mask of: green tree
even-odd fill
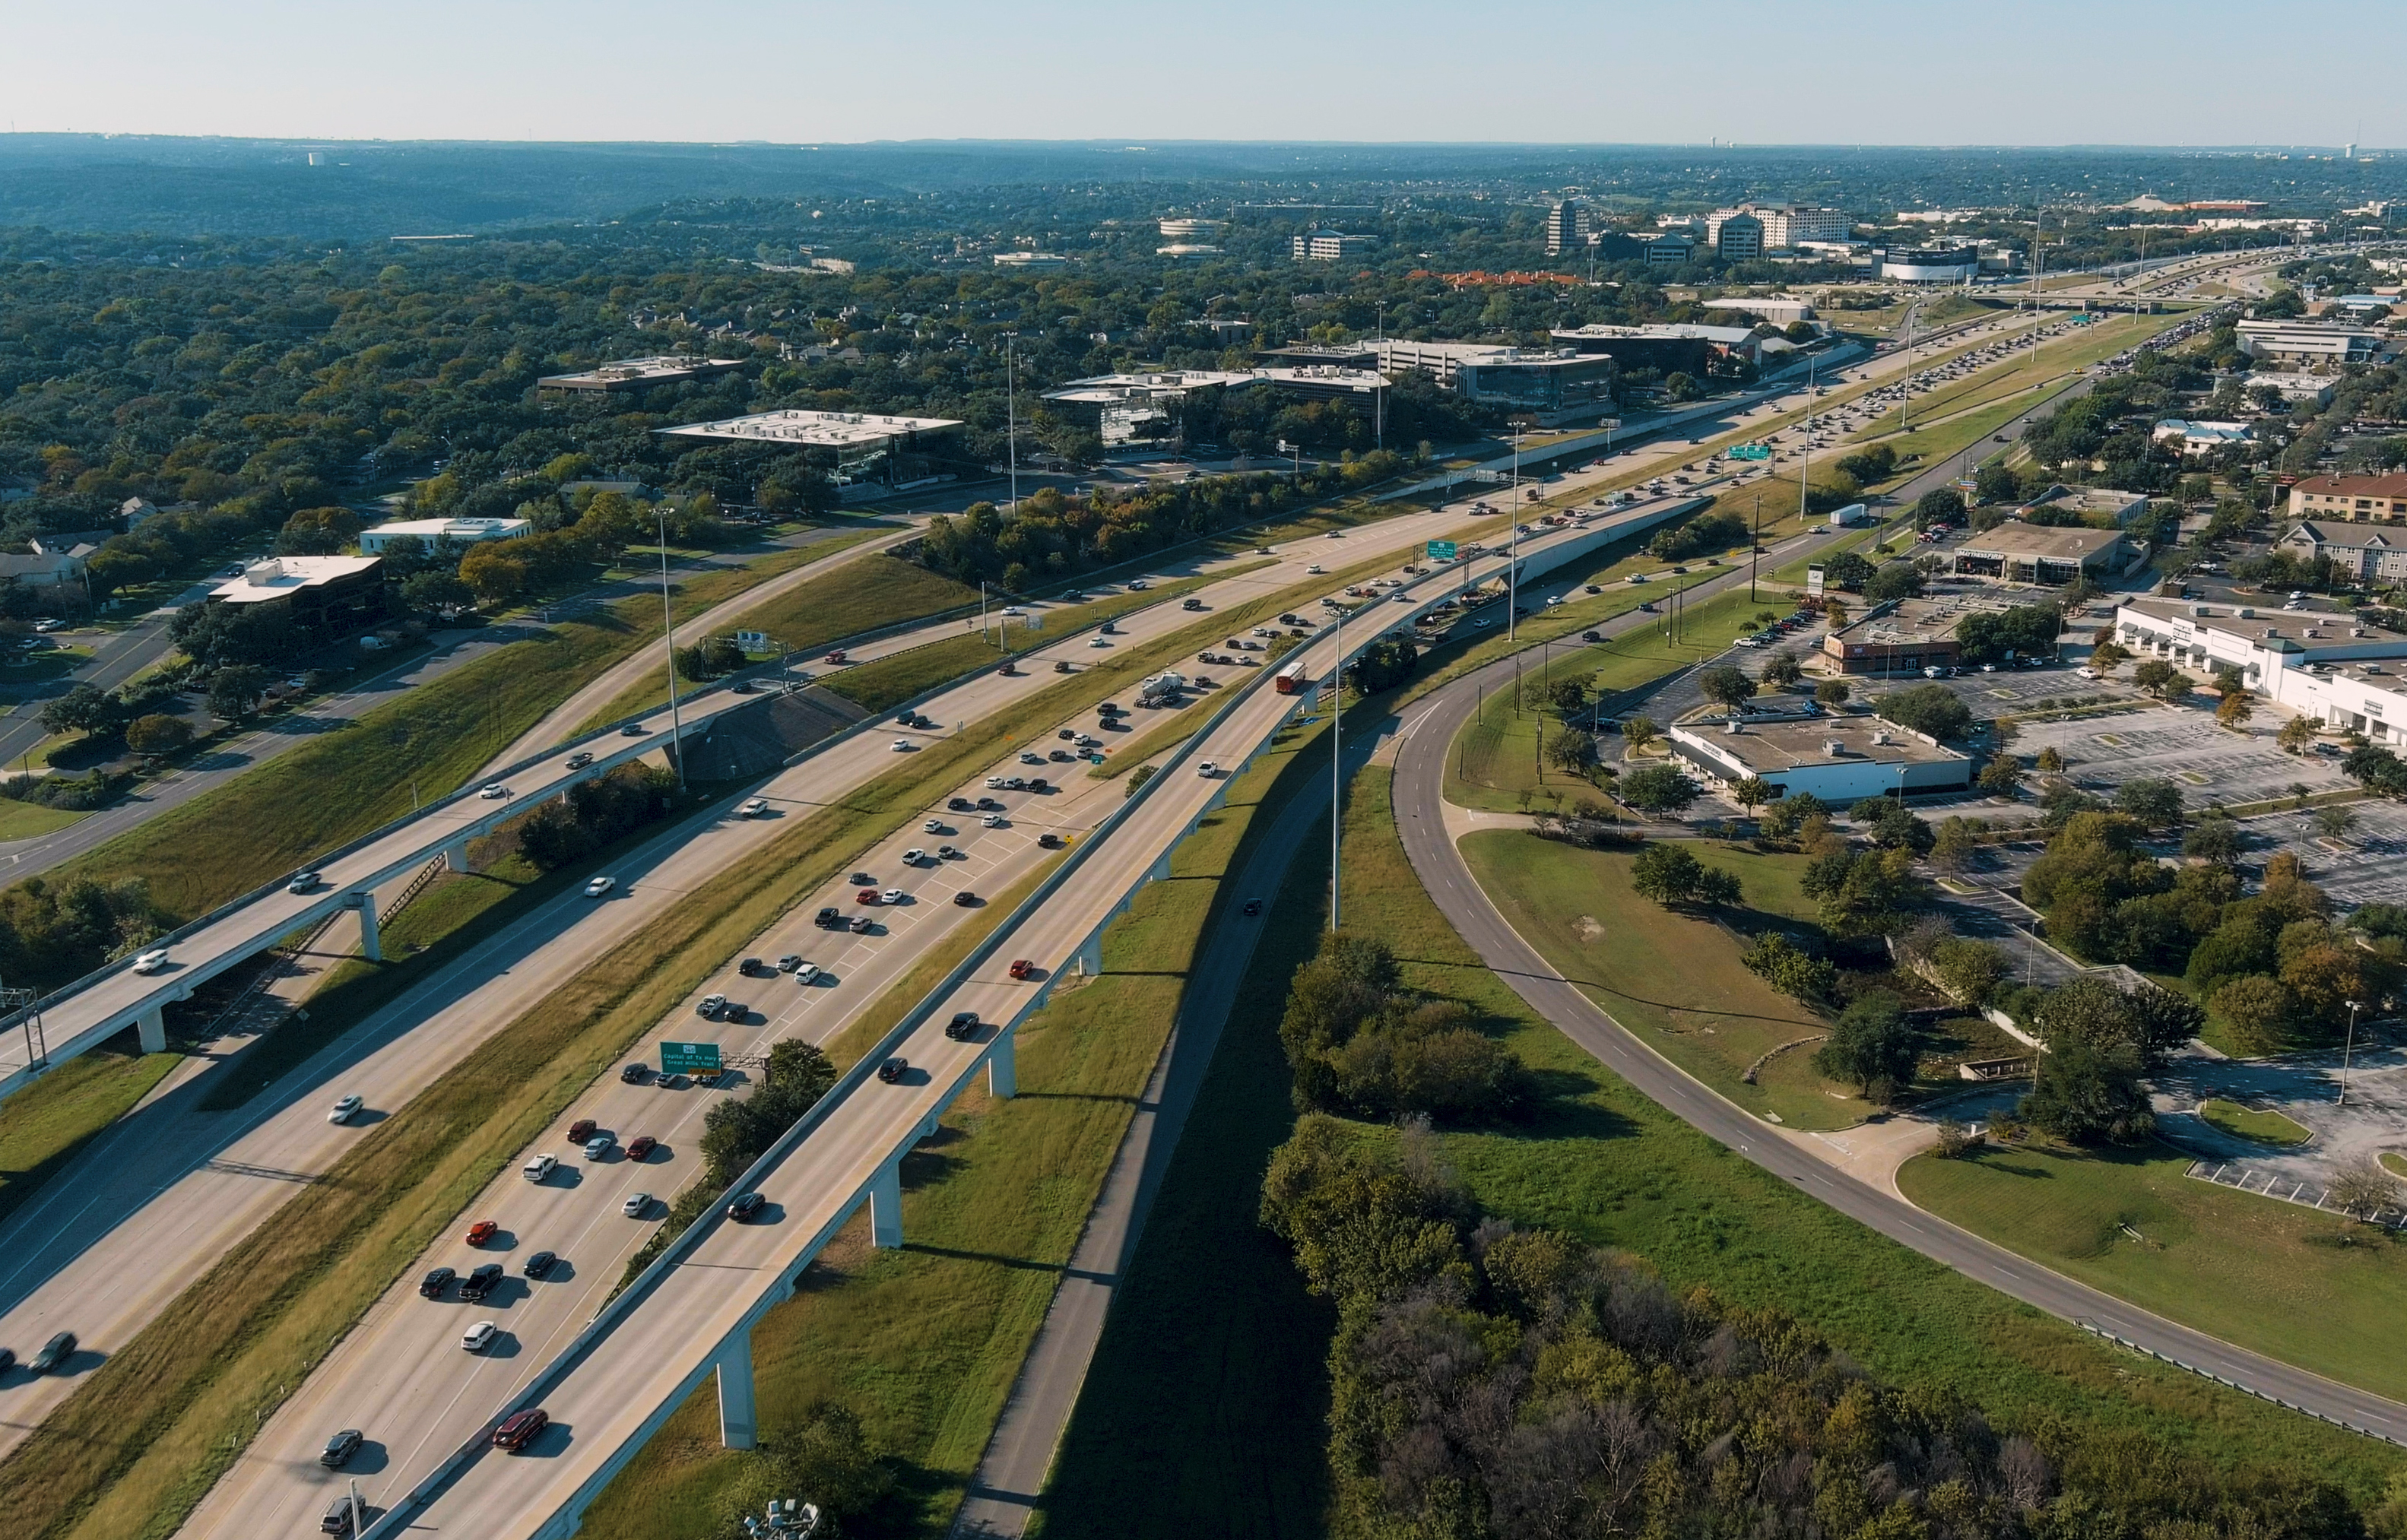
[[[1622,735],[1632,751],[1642,750],[1659,734],[1659,727],[1650,719],[1642,715],[1626,718],[1621,726]]]
[[[248,718],[269,684],[266,670],[252,664],[230,664],[215,670],[208,682],[207,699],[209,709],[223,721],[238,721]]]
[[[1678,812],[1694,801],[1701,789],[1677,764],[1661,763],[1648,764],[1631,771],[1619,779],[1619,799],[1631,806],[1651,814]]]
[[[1566,728],[1549,737],[1545,750],[1548,763],[1558,769],[1574,775],[1587,775],[1598,763],[1598,749],[1595,738],[1586,731],[1575,728]]]
[[[1981,791],[1995,796],[2011,796],[2018,790],[2023,772],[2019,763],[2013,755],[1998,753],[1988,759],[1976,777],[1976,784]]]
[[[1917,1058],[1917,1038],[1896,994],[1877,990],[1856,1000],[1839,1016],[1829,1037],[1814,1053],[1815,1067],[1828,1077],[1855,1084],[1874,1105],[1889,1105],[1900,1089],[1912,1083]]]
[[[2302,753],[2315,740],[2317,729],[2314,719],[2300,714],[2286,721],[2276,734],[2276,744],[2284,750],[2294,754]]]
[[[2358,817],[2353,809],[2342,805],[2328,805],[2318,808],[2314,816],[2314,822],[2320,835],[2336,840],[2343,838],[2357,825]]]
[[[1744,809],[1751,812],[1757,807],[1776,799],[1779,788],[1757,776],[1751,775],[1735,781],[1730,788],[1730,795]]]
[[[1831,934],[1845,938],[1862,938],[1895,931],[1921,902],[1924,888],[1912,872],[1913,853],[1906,848],[1868,851],[1833,850],[1810,862],[1801,880],[1801,891],[1818,902],[1821,925]]]
[[[2137,777],[2123,784],[2115,792],[2115,806],[2117,811],[2129,815],[2150,829],[2164,829],[2179,826],[2185,816],[2184,797],[2180,787],[2171,779],[2162,777]]]
[[[1829,708],[1843,706],[1850,699],[1851,688],[1845,679],[1833,677],[1824,679],[1817,684],[1814,692],[1814,700]]]
[[[453,571],[427,570],[411,575],[401,583],[402,599],[411,609],[426,614],[461,610],[472,606],[476,598],[474,592]]]
[[[2072,1144],[2131,1143],[2147,1137],[2155,1129],[2137,1050],[2127,1043],[2100,1044],[2070,1034],[2037,1058],[2033,1091],[2020,1100],[2018,1117],[2054,1138]]]
[[[1784,650],[1774,652],[1766,660],[1761,676],[1764,682],[1783,690],[1795,686],[1802,676],[1802,664],[1792,653]]]
[[[1755,682],[1739,667],[1725,664],[1705,671],[1700,679],[1700,689],[1707,700],[1732,709],[1741,709],[1753,699],[1756,692]]]
[[[1547,688],[1548,700],[1559,715],[1566,718],[1585,708],[1588,703],[1589,694],[1587,682],[1574,677],[1555,679]]]
[[[1776,932],[1760,936],[1741,958],[1744,965],[1765,979],[1773,989],[1801,1000],[1818,1001],[1827,999],[1837,985],[1837,969],[1828,960],[1810,956]]]
[[[1693,900],[1703,874],[1703,865],[1683,845],[1654,841],[1641,850],[1631,864],[1631,878],[1634,891],[1659,905],[1668,908]]]
[[[1981,842],[1969,821],[1960,816],[1951,816],[1941,824],[1933,839],[1930,859],[1934,868],[1950,875],[1961,874]]]
[[[136,719],[126,729],[126,741],[129,749],[138,753],[164,755],[173,753],[189,745],[194,735],[192,727],[180,717],[152,713]]]
[[[2200,819],[2185,836],[2182,849],[2185,855],[2225,868],[2235,866],[2239,859],[2242,838],[2238,824],[2227,816],[2209,816]]]
[[[122,700],[115,692],[106,692],[90,683],[78,683],[64,695],[49,702],[41,709],[39,720],[44,731],[55,734],[75,731],[100,737],[115,732],[126,722]]]
[[[1892,692],[1875,702],[1875,711],[1885,720],[1943,740],[1960,739],[1970,733],[1974,722],[1970,709],[1958,696],[1944,685],[1934,682]]]

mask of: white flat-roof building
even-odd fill
[[[2095,575],[2120,569],[2131,556],[2124,533],[2079,526],[2039,526],[2010,520],[1985,532],[1972,533],[1947,552],[1953,575],[2055,587],[2072,582],[2084,571]]]
[[[2269,387],[2277,392],[2286,402],[2310,401],[2318,406],[2329,406],[2333,394],[2333,381],[2330,377],[2287,372],[2255,372],[2240,378],[2240,384],[2252,392],[2259,387]]]
[[[578,394],[595,394],[628,392],[720,375],[742,367],[742,360],[700,359],[674,354],[607,362],[590,370],[541,378],[538,381],[539,392]]]
[[[1055,253],[1027,250],[1017,250],[993,254],[990,259],[993,265],[1010,268],[1046,268],[1064,266],[1069,262],[1066,256]]]
[[[2350,363],[2371,363],[2382,353],[2380,335],[2366,327],[2289,320],[2258,321],[2240,321],[2236,327],[2238,346],[2247,356],[2313,369],[2332,369]]]
[[[1784,719],[1740,718],[1674,726],[1669,734],[1674,753],[1723,788],[1755,776],[1772,784],[1782,793],[1807,791],[1827,803],[1846,804],[1869,795],[1956,790],[1971,783],[1971,758],[1922,734],[1871,717],[1816,715]]]
[[[2203,680],[2221,666],[2234,669],[2250,690],[2329,725],[2357,731],[2377,741],[2407,743],[2407,635],[2346,611],[2318,607],[2314,601],[2296,601],[2298,609],[2201,603],[2158,598],[2134,598],[2118,606],[2115,624],[2118,640],[2136,652],[2171,661]]]
[[[1701,302],[1701,307],[1709,310],[1732,310],[1749,313],[1773,323],[1783,325],[1814,319],[1816,312],[1811,302],[1800,298],[1766,296],[1759,298],[1726,296]]]
[[[361,532],[358,542],[363,555],[382,555],[394,538],[408,536],[431,546],[443,541],[460,545],[528,537],[534,532],[532,521],[524,519],[474,518],[437,518],[388,522]]]
[[[1326,229],[1291,236],[1290,243],[1292,259],[1296,261],[1333,262],[1354,257],[1367,256],[1376,249],[1378,238],[1370,235],[1347,234]]]
[[[1484,344],[1384,340],[1376,344],[1380,373],[1390,377],[1408,372],[1421,373],[1471,400],[1549,412],[1613,404],[1619,367],[1609,354],[1581,352],[1569,348],[1537,350]]]
[[[1945,283],[1967,282],[1980,275],[1981,256],[1976,247],[1965,246],[1894,249],[1881,255],[1877,270],[1880,278],[1913,283]]]

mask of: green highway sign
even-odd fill
[[[1450,562],[1456,560],[1458,552],[1458,543],[1448,540],[1431,540],[1427,543],[1427,558],[1433,562]]]
[[[661,1045],[661,1074],[717,1072],[721,1069],[720,1049],[717,1043],[692,1043],[663,1041]]]
[[[1733,460],[1751,461],[1764,461],[1771,457],[1772,450],[1768,446],[1758,444],[1748,444],[1734,447],[1725,452],[1727,457]]]

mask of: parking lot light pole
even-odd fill
[[[2340,1093],[2337,1105],[2344,1106],[2347,1091],[2353,1048],[2354,1030],[2362,1003],[2357,1000],[2351,1000],[2346,1003],[2351,1010],[2344,1049],[2343,1064]]]
[[[672,717],[672,740],[670,750],[677,768],[679,790],[681,793],[687,789],[677,692],[673,616],[668,572],[665,523],[665,501],[656,506],[660,550],[661,578],[664,622],[664,648],[667,663],[669,702]]]

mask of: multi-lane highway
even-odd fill
[[[131,1334],[174,1292],[278,1205],[292,1184],[329,1166],[358,1133],[325,1123],[322,1106],[335,1095],[358,1091],[377,1112],[393,1108],[592,955],[628,934],[776,824],[724,817],[661,840],[620,867],[620,890],[606,903],[564,899],[492,939],[446,978],[396,1004],[246,1113],[207,1117],[172,1097],[111,1134],[104,1147],[118,1175],[104,1178],[90,1160],[0,1233],[16,1270],[0,1273],[0,1341],[33,1341],[64,1325],[103,1352]],[[919,902],[881,910],[885,933],[847,938],[833,952],[820,934],[766,935],[748,950],[767,958],[790,949],[833,971],[837,982],[804,992],[785,979],[715,980],[716,991],[762,1008],[737,1029],[705,1034],[693,1017],[669,1024],[672,1036],[715,1035],[735,1049],[793,1032],[824,1038],[968,911],[939,902],[957,884],[989,895],[1034,865],[1032,834],[1048,819],[1072,833],[1099,814],[1074,768],[1067,793],[1039,799],[1009,795],[1008,827],[963,826],[964,839],[911,830],[890,846],[955,844],[967,854],[900,885]],[[606,1128],[666,1138],[671,1170],[577,1162],[579,1185],[558,1189],[563,1213],[529,1211],[527,1249],[569,1250],[548,1237],[555,1220],[581,1250],[551,1293],[571,1296],[611,1277],[648,1227],[632,1220],[594,1225],[587,1213],[624,1188],[673,1192],[691,1168],[691,1134],[711,1092],[626,1090],[633,1099],[597,1102]],[[1355,530],[1344,543],[1295,542],[1274,566],[1203,591],[1214,608],[1294,584],[1316,559],[1336,565],[1408,550],[1429,536],[1460,533],[1465,510],[1459,506]],[[760,789],[782,816],[797,816],[863,783],[894,761],[890,739],[915,736],[883,728],[832,746]],[[1075,637],[1056,642],[1011,679],[990,673],[921,706],[938,722],[973,721],[1047,681],[1055,660],[1079,666],[1099,655]],[[74,1383],[68,1378],[12,1389],[0,1444],[11,1443]],[[1124,617],[1119,625],[1136,642],[1194,621],[1191,613],[1163,605]],[[245,1503],[246,1470],[230,1481],[207,1514]],[[895,848],[865,858],[881,881],[893,881]],[[260,1448],[307,1419],[298,1410],[271,1423]],[[1175,567],[1170,574],[1221,569],[1257,558],[1240,556]],[[1617,458],[1603,466],[1604,478],[1627,477],[1631,462]],[[364,1341],[385,1319],[381,1305],[353,1340]],[[1864,367],[1873,376],[1896,368],[1893,356]],[[511,1316],[513,1337],[534,1335]]]
[[[389,1113],[585,965],[794,819],[839,800],[899,763],[894,741],[924,746],[959,723],[977,720],[1053,682],[1057,662],[1078,671],[1251,598],[1306,580],[1306,567],[1405,554],[1432,535],[1462,528],[1461,507],[1403,516],[1330,540],[1294,541],[1268,566],[1254,554],[1194,559],[1164,568],[1161,578],[1235,572],[1196,592],[1204,617],[1169,601],[1123,615],[1103,649],[1089,633],[1061,635],[1005,677],[990,670],[918,706],[941,727],[924,732],[886,725],[829,745],[748,791],[771,804],[768,818],[735,818],[732,796],[714,818],[662,836],[614,867],[619,888],[602,903],[570,894],[522,919],[235,1114],[200,1113],[194,1105],[210,1082],[185,1087],[118,1126],[0,1231],[0,1344],[23,1345],[72,1329],[93,1353],[113,1351],[304,1182],[327,1170],[378,1116]],[[1036,835],[1053,821],[1073,828],[1096,791],[1117,799],[1122,783],[1088,780],[1082,765],[1021,766],[1015,758],[1004,768],[1061,784],[1054,796],[976,791],[1021,805],[1000,830],[943,811],[961,836],[927,834],[916,820],[893,848],[954,846],[976,853],[907,879],[896,861],[872,852],[863,866],[918,901],[877,910],[879,931],[839,939],[812,930],[806,945],[765,935],[751,950],[769,959],[792,950],[832,971],[835,981],[805,992],[787,980],[718,980],[713,988],[799,1025],[806,1008],[826,1020],[811,1035],[831,1032],[951,926],[974,912],[944,901],[950,886],[999,891],[1033,863]],[[78,1381],[72,1375],[0,1385],[0,1453],[18,1442]],[[710,1026],[688,1016],[675,1036],[720,1038],[733,1050],[765,1034]],[[364,1096],[369,1116],[349,1127],[328,1124],[326,1106],[349,1092]],[[1129,738],[1088,713],[1070,723],[1112,745]],[[616,1276],[617,1262],[577,1258],[579,1277]],[[610,1237],[620,1260],[649,1226],[629,1224]],[[663,1196],[684,1184],[689,1164],[647,1180]],[[1232,679],[1244,671],[1183,667]],[[1042,752],[1067,748],[1047,730]],[[212,1073],[240,1073],[239,1055]],[[689,1155],[673,1141],[667,1162]]]

